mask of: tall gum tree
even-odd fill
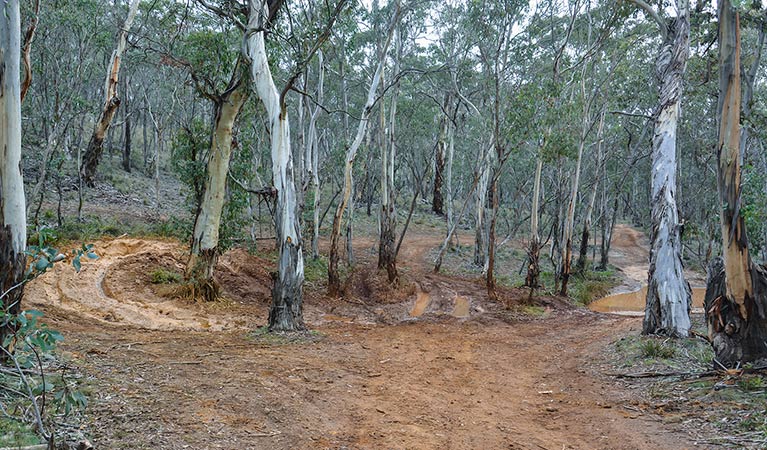
[[[738,12],[729,0],[723,0],[718,3],[720,56],[719,61],[719,93],[718,112],[719,119],[717,151],[718,161],[718,188],[721,212],[722,258],[716,258],[709,264],[705,306],[708,332],[718,363],[725,366],[737,366],[743,363],[767,361],[767,274],[763,268],[752,263],[749,253],[745,222],[741,210],[742,206],[740,125],[741,99],[740,21]]]
[[[265,46],[265,35],[283,1],[250,0],[248,4],[248,18],[244,36],[243,51],[246,58],[250,63],[250,74],[253,89],[263,104],[266,111],[270,137],[273,184],[276,194],[274,217],[276,240],[278,251],[278,270],[273,275],[272,303],[269,314],[268,327],[270,331],[301,331],[306,329],[303,318],[303,293],[304,271],[303,246],[300,228],[300,213],[290,138],[290,128],[286,103],[286,97],[293,84],[306,69],[313,56],[330,35],[334,24],[346,5],[346,0],[338,0],[324,29],[315,38],[311,47],[306,53],[281,91],[277,90],[270,68]]]
[[[651,177],[652,224],[650,262],[648,276],[648,285],[643,330],[643,334],[662,334],[681,337],[688,336],[691,325],[689,313],[691,302],[691,290],[684,277],[681,253],[682,246],[676,196],[677,186],[677,131],[683,92],[683,83],[689,52],[690,16],[688,0],[676,0],[676,17],[665,20],[650,7],[642,2],[636,3],[657,22],[663,36],[663,41],[655,63],[655,72],[659,85],[659,103],[653,118],[654,126]]]
[[[112,54],[108,67],[104,89],[105,101],[101,112],[82,160],[80,171],[83,180],[88,186],[93,186],[96,173],[103,151],[104,139],[117,110],[120,105],[120,100],[117,94],[118,81],[121,64],[127,41],[127,36],[135,18],[140,0],[131,0],[127,16],[118,34],[116,47]]]
[[[395,196],[395,174],[397,143],[395,130],[400,83],[396,78],[393,84],[393,92],[391,98],[389,124],[386,130],[386,138],[381,148],[381,178],[380,182],[381,192],[380,223],[378,268],[386,270],[389,283],[397,282],[398,274],[396,263],[396,226],[397,218]],[[395,25],[395,53],[393,73],[398,75],[402,58],[402,39],[401,34]]]
[[[273,181],[277,194],[275,209],[275,226],[278,250],[278,271],[273,276],[272,303],[269,314],[269,331],[300,331],[305,329],[302,306],[303,298],[304,262],[299,220],[293,158],[290,146],[290,129],[285,101],[285,92],[278,92],[271,73],[265,47],[265,31],[271,11],[265,0],[250,0],[248,22],[245,37],[244,48],[251,65],[251,79],[254,90],[262,102],[267,112],[270,132]],[[273,6],[278,7],[279,2]]]
[[[225,201],[227,177],[232,150],[233,130],[236,119],[248,96],[248,86],[241,76],[241,66],[237,63],[231,82],[224,93],[214,98],[214,116],[209,155],[204,183],[202,201],[195,222],[190,256],[186,270],[186,278],[193,291],[193,297],[211,301],[218,296],[219,288],[213,276],[213,272],[219,253],[219,236],[221,217]]]
[[[376,96],[385,66],[386,57],[400,14],[399,1],[394,4],[395,10],[386,40],[383,46],[382,54],[373,76],[367,95],[366,103],[363,108],[355,138],[347,150],[344,169],[344,181],[341,199],[338,204],[334,215],[330,241],[328,272],[328,294],[336,297],[340,292],[340,277],[338,272],[339,254],[338,248],[341,232],[341,222],[346,208],[350,200],[352,192],[352,169],[358,151],[366,135],[367,125],[376,100]]]
[[[0,5],[0,304],[4,313],[14,315],[19,312],[22,298],[24,273],[26,262],[25,250],[26,246],[26,215],[24,189],[20,165],[21,155],[21,111],[20,60],[20,13],[18,0],[7,0]],[[5,345],[5,340],[14,331],[4,317],[0,316],[0,345]]]

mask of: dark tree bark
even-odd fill
[[[124,120],[124,141],[122,159],[122,167],[127,172],[131,172],[131,123],[131,116],[128,109],[127,97],[128,99],[127,90],[128,84],[126,80],[124,84],[125,88],[125,95]]]
[[[447,141],[446,141],[449,118],[443,115],[440,121],[440,133],[435,152],[434,184],[433,189],[432,208],[433,212],[439,215],[444,215],[444,200],[443,189],[444,175],[446,160],[445,158],[447,146]],[[450,99],[449,95],[446,95],[445,104],[445,108],[449,107]]]
[[[123,54],[126,46],[128,32],[137,12],[139,0],[131,0],[128,15],[120,30],[117,40],[117,45],[113,53],[108,67],[105,88],[105,102],[82,160],[80,167],[80,173],[83,180],[89,187],[94,185],[96,172],[102,155],[105,136],[110,127],[111,123],[120,104],[120,100],[117,95],[118,78]]]
[[[726,0],[719,2],[719,39],[720,51],[718,157],[718,187],[721,211],[721,228],[723,243],[723,258],[710,263],[705,302],[709,336],[713,346],[716,360],[722,365],[733,366],[744,363],[767,360],[767,300],[767,277],[763,268],[754,265],[750,258],[744,218],[741,214],[740,120],[741,106],[741,83],[739,15],[730,2]]]

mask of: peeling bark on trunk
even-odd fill
[[[24,273],[26,262],[26,213],[23,181],[20,168],[21,154],[20,49],[20,16],[18,0],[7,0],[0,8],[0,88],[0,291],[2,311],[7,314],[16,315],[21,309]],[[10,345],[6,347],[6,339],[16,331],[6,320],[0,317],[0,346],[12,350]]]
[[[399,16],[399,8],[397,7],[392,20],[388,35],[382,50],[382,56],[379,61],[368,91],[366,102],[363,109],[355,138],[347,152],[345,160],[343,194],[335,212],[331,232],[328,271],[328,294],[334,297],[340,295],[340,277],[338,271],[339,254],[338,245],[341,233],[341,223],[346,207],[350,200],[352,193],[352,174],[353,164],[359,149],[366,135],[369,118],[374,106],[378,89],[383,73],[387,53]]]
[[[689,10],[686,0],[681,0],[677,2],[678,16],[668,22],[667,36],[656,61],[656,74],[660,84],[659,107],[654,120],[653,154],[651,175],[652,193],[652,226],[650,260],[645,314],[643,324],[643,334],[663,334],[679,337],[687,337],[691,326],[689,314],[691,303],[691,289],[684,277],[681,251],[682,247],[676,197],[677,153],[677,124],[680,113],[684,74],[689,52]]]
[[[541,179],[543,162],[540,153],[536,160],[536,168],[531,211],[531,236],[528,248],[528,269],[525,282],[525,286],[530,287],[532,291],[540,287],[539,274],[540,276],[540,250],[539,219],[540,213],[539,209],[540,199]]]
[[[719,38],[720,52],[718,158],[718,187],[721,209],[721,228],[723,243],[723,257],[721,261],[715,259],[710,265],[705,302],[709,336],[713,346],[716,360],[722,365],[733,366],[744,363],[767,360],[767,276],[762,268],[752,264],[749,253],[745,222],[741,214],[741,181],[740,128],[741,94],[740,42],[739,15],[729,1],[720,1],[719,6]]]
[[[264,39],[264,21],[268,16],[268,8],[263,0],[250,0],[248,31],[245,36],[245,48],[251,64],[251,77],[255,91],[263,103],[269,117],[273,181],[277,194],[275,205],[275,229],[279,253],[278,262],[278,270],[273,276],[272,304],[269,315],[269,331],[300,331],[306,329],[303,318],[303,298],[304,264],[299,223],[297,197],[292,153],[290,147],[290,131],[287,112],[274,83],[268,63]]]
[[[432,209],[435,214],[444,215],[444,204],[443,185],[446,160],[446,153],[449,151],[448,146],[447,137],[450,119],[443,115],[440,120],[440,132],[435,152],[434,181],[432,201]],[[449,94],[445,96],[444,109],[447,110],[451,102]]]
[[[121,63],[127,40],[127,36],[137,12],[139,0],[131,0],[128,15],[118,35],[116,48],[113,52],[108,68],[105,85],[105,103],[95,127],[80,167],[80,171],[84,182],[89,186],[93,186],[98,165],[103,152],[103,144],[105,136],[110,127],[113,118],[120,104],[120,100],[117,95],[118,80]]]
[[[247,87],[245,82],[240,79],[240,67],[238,63],[228,91],[218,99],[214,108],[214,124],[211,137],[210,150],[203,190],[203,196],[195,222],[190,256],[186,269],[186,280],[193,289],[193,297],[208,301],[216,300],[219,293],[219,287],[212,275],[217,261],[220,225],[221,217],[225,201],[227,175],[231,158],[234,123],[247,98]],[[160,163],[156,159],[155,166]]]

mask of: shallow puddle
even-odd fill
[[[453,311],[451,315],[458,318],[466,318],[470,316],[470,301],[468,298],[460,296],[456,296]]]
[[[637,291],[612,295],[604,297],[589,304],[589,308],[593,311],[607,313],[630,316],[643,316],[645,307],[647,291],[646,286]],[[692,288],[692,313],[703,313],[703,302],[705,294],[705,288]]]
[[[410,313],[410,317],[418,317],[422,315],[430,304],[431,298],[429,294],[420,290],[420,287],[417,291],[417,297],[413,308]]]

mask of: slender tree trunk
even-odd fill
[[[31,215],[32,202],[39,197],[41,205],[45,192],[43,189],[48,176],[48,166],[51,161],[54,151],[58,148],[58,144],[65,124],[63,120],[58,120],[53,126],[50,132],[47,140],[43,158],[41,162],[40,170],[40,174],[36,183],[35,184],[29,197],[31,199],[27,213],[27,216]],[[37,215],[35,215],[35,224],[37,220]],[[38,211],[40,207],[38,204]]]
[[[528,270],[524,286],[531,287],[531,293],[540,286],[539,276],[540,274],[540,248],[539,219],[540,213],[539,209],[541,184],[542,167],[543,163],[540,152],[536,159],[536,166],[531,213],[531,236],[528,251]]]
[[[559,277],[561,284],[560,296],[568,296],[568,284],[571,271],[573,234],[575,217],[575,209],[578,195],[582,157],[585,144],[585,135],[582,135],[580,140],[574,176],[572,182],[572,188],[568,205],[567,214],[563,228],[561,268]]]
[[[589,202],[586,209],[580,246],[579,255],[576,265],[576,273],[583,273],[586,269],[588,257],[588,246],[592,224],[592,217],[598,191],[601,172],[603,165],[602,136],[604,121],[604,111],[600,116],[600,120],[597,133],[597,147],[595,165],[595,175]]]
[[[494,275],[496,247],[496,227],[499,208],[500,207],[499,190],[498,185],[501,174],[500,169],[501,150],[499,148],[497,165],[493,171],[491,193],[491,215],[488,232],[487,255],[486,270],[486,285],[489,298],[493,300],[497,300],[496,288],[496,284]]]
[[[478,267],[485,267],[487,255],[487,247],[486,236],[487,232],[486,221],[486,209],[488,186],[490,174],[489,162],[486,166],[480,167],[481,173],[479,179],[479,184],[475,194],[475,215],[475,235],[474,258],[474,265]]]
[[[462,219],[468,208],[472,196],[475,190],[478,188],[481,176],[476,172],[474,179],[470,188],[466,195],[463,205],[448,231],[435,259],[434,273],[438,273],[440,271],[443,261],[445,253],[454,234],[458,224]],[[485,166],[487,157],[486,153],[483,152],[480,158],[477,170],[481,170],[481,168]]]
[[[440,121],[440,132],[435,152],[434,180],[432,202],[432,211],[439,215],[444,215],[444,204],[443,185],[446,160],[445,159],[448,148],[447,137],[450,119],[447,115],[442,115]],[[449,93],[445,95],[444,109],[447,110],[451,102]]]
[[[126,78],[124,85],[125,97],[123,113],[124,125],[124,139],[122,164],[123,168],[126,172],[131,172],[131,116],[129,112],[128,97],[128,83]]]
[[[214,278],[213,273],[219,253],[218,247],[221,216],[225,202],[226,184],[232,150],[233,130],[235,121],[247,98],[247,85],[240,77],[240,67],[238,63],[233,79],[227,92],[219,98],[214,106],[214,124],[211,136],[210,150],[206,177],[204,183],[202,199],[195,222],[190,256],[186,269],[186,279],[193,289],[193,296],[207,301],[215,300],[219,293],[219,287]],[[159,157],[155,162],[155,166],[159,168]]]
[[[351,198],[349,202],[345,234],[346,244],[346,263],[349,267],[353,266],[355,258],[353,247],[353,227],[355,204],[354,198],[355,196],[355,188],[352,175],[352,183]]]
[[[0,305],[4,314],[10,315],[9,319],[20,312],[26,259],[26,213],[23,181],[20,168],[21,156],[21,130],[20,41],[20,16],[18,0],[6,0],[0,9],[0,81],[0,297]],[[5,317],[0,322],[0,346],[11,351],[12,347],[5,340],[16,331]],[[0,362],[4,361],[6,357],[1,357]]]
[[[317,260],[319,257],[319,212],[321,191],[320,187],[319,168],[319,140],[316,126],[316,122],[321,110],[318,104],[310,116],[308,143],[309,149],[308,153],[311,164],[311,174],[313,190],[313,218],[312,251],[313,259]],[[322,104],[324,88],[324,59],[322,51],[318,51],[318,72],[317,103]]]
[[[160,177],[161,159],[161,155],[163,152],[163,139],[161,129],[158,123],[155,123],[155,132],[156,142],[154,158],[154,173],[155,195],[155,207],[160,208],[160,199],[161,195],[160,188]]]
[[[93,186],[96,173],[103,151],[103,144],[105,136],[110,127],[113,118],[120,104],[120,100],[117,94],[118,79],[121,63],[127,40],[127,36],[137,12],[139,0],[131,0],[128,15],[118,35],[116,48],[113,52],[108,68],[105,85],[105,103],[95,127],[81,164],[80,169],[84,182],[89,186]]]
[[[656,74],[660,85],[659,108],[654,120],[653,155],[651,178],[652,188],[652,226],[650,260],[647,295],[643,330],[644,334],[664,334],[687,338],[691,325],[689,314],[691,303],[691,290],[684,277],[682,260],[680,227],[676,199],[677,151],[676,145],[678,120],[680,113],[684,74],[689,52],[689,9],[687,0],[678,0],[677,5],[677,17],[668,21],[668,33],[656,62]]]
[[[143,149],[143,162],[144,170],[146,171],[148,167],[149,138],[148,135],[148,100],[146,94],[144,97],[144,108],[142,112],[142,119]]]
[[[447,155],[445,183],[446,205],[446,216],[447,234],[450,235],[454,224],[453,201],[453,188],[452,177],[454,156],[455,126],[453,120],[450,120],[448,124],[448,151]]]
[[[389,126],[387,132],[388,142],[381,147],[381,177],[381,190],[380,229],[378,267],[387,270],[388,282],[393,283],[397,281],[398,275],[396,264],[396,224],[397,220],[395,200],[395,186],[394,179],[396,151],[396,134],[395,130],[400,81],[395,81],[391,102]],[[400,35],[395,25],[396,41],[396,54],[393,73],[398,74],[402,55],[402,44]]]
[[[277,273],[273,275],[274,283],[269,319],[269,330],[274,331],[297,331],[306,329],[303,318],[303,296],[304,264],[298,212],[292,153],[290,147],[290,130],[286,108],[274,83],[268,63],[264,39],[264,18],[268,16],[266,3],[262,0],[251,0],[245,47],[251,63],[251,76],[255,91],[263,103],[269,118],[271,145],[273,182],[277,193],[275,208],[275,226],[279,253]]]
[[[341,224],[346,207],[350,200],[352,193],[352,172],[354,160],[366,134],[369,118],[374,106],[379,85],[381,81],[386,59],[386,55],[399,19],[399,8],[397,2],[397,8],[393,16],[388,35],[382,50],[382,56],[379,61],[368,91],[367,97],[354,140],[347,151],[344,170],[344,184],[342,190],[343,194],[334,215],[330,241],[328,272],[328,292],[330,296],[338,296],[340,292],[340,277],[338,271],[339,254],[338,245],[341,233]]]
[[[764,314],[767,309],[767,275],[762,268],[753,264],[749,254],[745,223],[741,211],[741,160],[740,147],[741,79],[739,14],[728,0],[719,2],[719,38],[720,52],[718,156],[718,187],[721,209],[721,230],[723,242],[723,258],[713,260],[709,266],[705,306],[709,334],[717,361],[727,367],[755,361],[763,361],[767,356],[767,319]]]

